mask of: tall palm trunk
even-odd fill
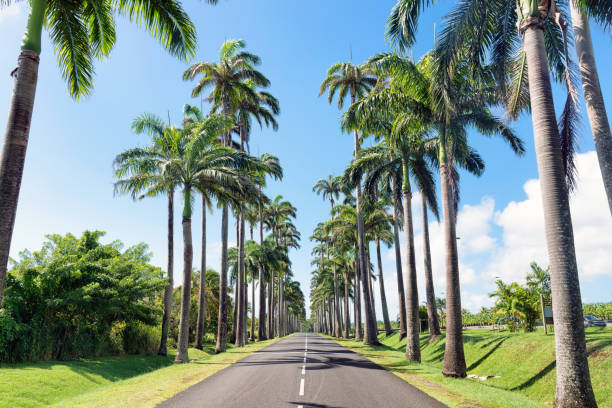
[[[221,263],[220,283],[219,294],[219,308],[218,321],[217,340],[215,350],[216,354],[226,350],[227,324],[227,257],[228,235],[228,205],[224,203],[222,213],[222,240]]]
[[[205,317],[205,298],[206,286],[205,288],[206,280],[206,209],[206,199],[204,195],[202,195],[202,233],[201,256],[200,292],[198,304],[198,313],[196,329],[196,343],[195,347],[202,350],[202,345],[204,333]]]
[[[425,284],[426,286],[426,301],[428,320],[428,328],[431,341],[441,334],[435,303],[435,296],[432,273],[432,266],[430,246],[429,231],[426,197],[421,192],[421,199],[423,219],[423,234],[424,256]]]
[[[191,193],[190,186],[185,186],[185,202],[182,222],[183,230],[184,249],[183,254],[184,261],[183,270],[183,280],[181,296],[181,311],[179,327],[179,332],[177,348],[177,354],[175,358],[176,363],[189,362],[188,352],[189,336],[190,306],[191,298],[191,278],[193,263],[193,247],[192,242],[190,197]]]
[[[344,272],[344,279],[345,282],[344,287],[344,317],[345,321],[344,328],[344,338],[348,339],[350,335],[350,328],[349,305],[349,285],[348,272]]]
[[[372,311],[373,316],[375,324],[376,332],[378,332],[377,315],[376,313],[375,300],[372,277],[372,271],[370,270],[371,264],[372,266],[370,255],[370,243],[371,242],[367,241],[366,248],[367,259],[368,275],[368,288],[370,296]]]
[[[335,315],[336,326],[336,330],[334,334],[337,337],[342,337],[342,333],[340,324],[341,318],[339,307],[339,298],[337,280],[336,265],[334,264],[333,268],[334,290],[334,302],[336,306]]]
[[[258,340],[261,341],[266,339],[265,327],[266,317],[266,309],[265,288],[266,286],[264,282],[263,267],[262,269],[261,264],[258,269],[259,277],[259,311],[258,334]],[[260,226],[259,230],[260,236],[260,245],[263,245],[263,218],[262,207],[260,203],[259,208],[259,214]],[[261,195],[261,189],[260,192]]]
[[[463,345],[460,289],[456,234],[456,224],[454,216],[454,207],[450,181],[452,171],[446,153],[446,127],[442,126],[440,137],[440,168],[441,190],[444,222],[446,257],[446,321],[445,350],[442,371],[443,375],[462,378],[466,376],[466,365]]]
[[[244,335],[243,337],[244,323],[243,318],[245,302],[244,295],[244,266],[243,262],[244,258],[244,249],[242,244],[244,232],[244,224],[242,215],[238,215],[238,225],[239,229],[237,238],[238,246],[238,271],[236,282],[236,310],[237,310],[235,322],[236,329],[235,346],[240,347],[244,346]]]
[[[405,303],[407,320],[406,323],[407,327],[406,356],[410,361],[417,362],[421,362],[420,343],[419,339],[420,329],[420,324],[418,310],[418,295],[416,269],[413,226],[411,202],[412,196],[409,183],[409,175],[405,162],[404,165],[404,177],[402,190],[404,211],[404,228],[406,243],[406,305]]]
[[[31,0],[31,8],[26,30],[23,40],[17,67],[4,140],[0,157],[0,222],[0,307],[2,302],[12,235],[14,226],[25,159],[38,77],[39,57],[41,50],[41,34],[47,0]]]
[[[254,272],[252,272],[251,293],[252,304],[251,317],[250,339],[250,341],[255,341],[255,279]]]
[[[168,192],[168,230],[167,234],[168,242],[168,257],[167,270],[168,282],[164,291],[164,307],[162,325],[162,330],[159,350],[158,351],[158,355],[167,356],[167,345],[168,331],[170,323],[170,319],[172,308],[173,280],[173,268],[174,264],[173,257],[173,244],[174,222],[174,190],[170,189]]]
[[[362,329],[361,306],[361,297],[360,293],[361,281],[361,263],[359,259],[359,253],[356,247],[355,269],[354,292],[355,323],[355,341],[361,341]]]
[[[406,311],[405,307],[406,301],[403,279],[403,274],[401,260],[401,254],[399,234],[399,213],[401,205],[398,198],[394,194],[393,205],[393,221],[394,239],[395,259],[397,279],[399,314],[399,336],[402,340],[406,335]],[[397,191],[397,181],[394,177],[393,183],[394,185],[394,191]]]
[[[608,200],[609,208],[612,214],[612,136],[599,80],[594,54],[588,17],[577,3],[577,0],[570,0],[572,22],[576,49],[579,61],[579,66],[581,75],[586,106],[595,144],[601,171]]]
[[[535,24],[531,23],[524,26],[524,42],[527,61],[535,145],[544,214],[546,237],[550,264],[556,352],[556,370],[557,376],[555,400],[555,407],[597,407],[591,384],[585,344],[581,299],[568,194],[565,186],[560,144],[556,121],[546,55],[543,30]]]
[[[268,284],[268,338],[275,338],[274,325],[274,271],[272,268],[271,272],[270,281]]]
[[[380,294],[382,307],[383,319],[384,326],[386,335],[388,336],[392,334],[392,330],[389,318],[388,309],[385,290],[382,263],[382,259],[380,245],[380,241],[378,238],[376,241],[377,258],[378,268],[378,274]]]

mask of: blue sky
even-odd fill
[[[112,160],[116,154],[127,148],[147,143],[146,137],[132,134],[128,128],[132,119],[145,111],[157,114],[179,124],[183,103],[199,103],[189,97],[193,84],[180,80],[186,64],[169,56],[152,37],[122,18],[118,18],[118,42],[109,59],[97,64],[94,93],[78,103],[71,99],[57,67],[51,45],[45,32],[37,94],[11,255],[15,256],[23,248],[38,249],[46,233],[78,233],[87,228],[107,231],[107,239],[120,239],[129,245],[144,241],[150,245],[154,263],[163,267],[166,262],[165,200],[161,198],[134,203],[128,197],[113,197]],[[315,224],[328,216],[329,204],[310,191],[319,178],[340,174],[352,154],[351,136],[339,132],[340,111],[317,94],[326,70],[332,63],[351,59],[358,64],[374,54],[388,49],[384,40],[385,21],[394,1],[316,1],[310,2],[221,0],[215,7],[197,1],[184,3],[198,30],[199,48],[196,60],[215,60],[220,44],[227,38],[245,38],[249,50],[262,57],[261,71],[273,82],[270,91],[281,101],[280,131],[256,129],[252,136],[252,153],[271,152],[279,157],[286,173],[282,183],[269,183],[268,195],[281,194],[299,209],[296,224],[304,237],[301,249],[293,252],[294,274],[308,293],[311,249],[308,239]],[[490,303],[487,294],[496,275],[517,281],[524,277],[532,258],[547,265],[537,188],[537,171],[531,131],[531,117],[525,116],[513,125],[526,142],[527,155],[517,159],[500,140],[489,140],[473,133],[472,142],[487,162],[486,174],[479,178],[464,176],[461,181],[462,199],[459,227],[464,305],[473,310]],[[585,114],[579,157],[586,181],[574,198],[575,228],[584,301],[612,301],[612,243],[609,238],[612,223],[597,183],[601,183]],[[16,65],[20,41],[25,26],[26,6],[22,4],[0,12],[0,99],[0,113],[7,112],[13,82],[8,75]],[[413,53],[416,59],[434,45],[434,22],[439,25],[451,2],[444,2],[423,17]],[[609,110],[612,85],[606,79],[607,69],[612,65],[611,36],[593,26],[595,50]],[[209,267],[218,269],[220,230],[218,214],[209,217]],[[397,313],[392,252],[385,250],[384,265],[392,318]],[[443,294],[443,252],[433,252],[437,291]],[[177,238],[175,275],[180,275],[182,246]],[[432,222],[432,246],[441,235]],[[564,92],[556,88],[556,106],[560,107]],[[199,248],[199,230],[194,227],[194,247]],[[198,226],[200,213],[196,210],[193,223]],[[194,264],[199,266],[199,254],[195,254]],[[179,222],[175,236],[180,237]],[[420,230],[417,226],[417,249]]]

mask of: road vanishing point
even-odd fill
[[[255,352],[158,405],[159,408],[251,408],[404,408],[446,408],[446,406],[376,364],[328,339],[312,333],[299,333]]]

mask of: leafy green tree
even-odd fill
[[[148,264],[152,256],[144,243],[125,249],[119,240],[106,244],[99,242],[105,232],[97,231],[85,231],[79,239],[73,235],[48,235],[41,249],[35,252],[23,251],[8,275],[6,295],[3,307],[0,311],[0,361],[16,361],[50,359],[67,359],[107,354],[155,352],[158,333],[152,327],[158,324],[161,312],[157,294],[166,286],[161,269]],[[154,348],[150,350],[144,347],[149,342]]]
[[[129,20],[146,29],[161,42],[162,46],[173,55],[186,61],[196,53],[196,29],[178,0],[163,3],[138,0],[126,1],[103,0],[99,1],[81,0],[67,1],[34,0],[30,2],[30,13],[18,60],[18,67],[13,73],[15,81],[0,161],[0,193],[2,200],[0,207],[0,305],[2,301],[5,276],[25,159],[38,76],[41,47],[42,29],[47,28],[56,54],[62,77],[67,81],[71,96],[78,99],[90,93],[93,87],[94,61],[104,59],[110,55],[116,41],[115,14],[126,16]],[[1,0],[0,10],[13,4],[15,0]],[[214,4],[217,0],[207,0]]]

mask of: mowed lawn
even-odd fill
[[[556,367],[555,369],[554,335],[547,335],[541,330],[531,333],[511,333],[503,331],[473,329],[463,331],[468,375],[489,376],[500,376],[482,381],[478,379],[453,379],[442,376],[441,371],[445,343],[444,334],[430,345],[426,334],[421,336],[422,364],[411,364],[404,358],[405,340],[400,341],[397,333],[387,338],[383,333],[378,337],[383,346],[369,347],[350,340],[336,340],[341,344],[367,357],[452,407],[543,407],[553,402],[554,395]],[[592,382],[599,408],[612,407],[612,328],[586,328],[586,336]]]
[[[174,351],[167,357],[152,355],[134,355],[65,361],[53,361],[0,365],[0,408],[64,407],[74,407],[100,408],[123,407],[138,408],[151,407],[196,383],[249,354],[273,343],[276,339],[256,343],[252,343],[242,348],[229,347],[227,352],[215,355],[213,346],[208,346],[203,351],[189,348],[189,357],[194,360],[187,364],[173,364]]]

